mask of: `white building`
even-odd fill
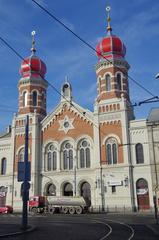
[[[12,205],[14,209],[20,209],[22,204],[21,189],[21,182],[17,181],[18,162],[24,161],[25,119],[27,114],[29,117],[29,154],[28,158],[31,163],[31,182],[30,195],[55,195],[60,196],[65,195],[82,195],[93,209],[120,210],[150,209],[153,205],[153,194],[158,195],[158,177],[159,169],[158,165],[159,161],[157,152],[158,126],[154,131],[154,123],[152,123],[152,113],[148,119],[135,120],[133,110],[129,96],[128,75],[129,65],[125,58],[126,49],[120,38],[112,34],[112,29],[110,25],[110,18],[108,18],[107,35],[98,44],[96,48],[98,59],[95,67],[97,78],[97,97],[95,101],[93,113],[83,108],[73,101],[71,84],[66,80],[61,89],[61,98],[57,106],[52,113],[46,114],[46,108],[47,88],[48,84],[45,79],[46,67],[42,60],[35,55],[36,50],[33,43],[31,56],[27,58],[22,62],[20,70],[21,76],[18,86],[19,94],[19,108],[18,113],[14,115],[11,126],[6,132],[0,136],[0,205],[6,204]]]

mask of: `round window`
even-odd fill
[[[66,143],[65,147],[68,149],[71,147],[70,143]]]
[[[49,150],[53,151],[54,150],[54,146],[52,145],[50,145]]]
[[[64,123],[64,127],[67,128],[69,127],[69,122],[67,121],[65,122]]]
[[[86,143],[88,142],[84,140],[82,143],[82,146],[85,147],[89,144]]]

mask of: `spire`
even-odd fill
[[[112,28],[110,24],[111,21],[110,14],[111,7],[109,6],[106,7],[107,17],[107,21],[108,25],[107,23],[107,29],[108,35],[111,35]]]
[[[32,48],[31,49],[32,55],[34,55],[36,51],[35,46],[35,37],[34,37],[36,33],[37,32],[33,31],[31,32],[32,38]]]
[[[71,102],[72,98],[72,88],[70,82],[69,84],[69,79],[67,75],[66,74],[64,84],[62,85],[61,92],[61,101],[70,102]]]
[[[69,83],[68,82],[69,79],[67,75],[65,77],[65,83]]]

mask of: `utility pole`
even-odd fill
[[[25,147],[24,164],[24,179],[22,185],[23,194],[22,195],[23,199],[23,203],[22,220],[22,229],[25,230],[28,228],[28,216],[27,205],[29,194],[29,189],[30,185],[28,181],[29,180],[28,177],[28,173],[26,172],[30,171],[29,167],[27,166],[29,165],[28,162],[28,139],[29,123],[29,118],[27,114],[26,118],[25,127]]]
[[[154,136],[153,125],[151,126],[152,138],[152,145],[153,155],[154,161],[155,177],[155,184],[156,182],[155,187],[155,195],[153,197],[154,206],[155,214],[156,224],[157,224],[159,223],[158,220],[158,210],[157,203],[158,205],[157,201],[158,203],[158,197],[157,193],[158,189],[158,176],[157,171],[156,156],[154,142]]]
[[[76,155],[74,158],[74,196],[76,196],[76,166],[77,168],[76,163]]]
[[[99,141],[100,155],[100,187],[101,195],[101,199],[102,213],[105,209],[105,203],[104,194],[103,179],[103,172],[102,163],[101,148],[102,147],[101,142],[101,136],[100,121],[99,123]]]
[[[100,172],[100,179],[101,185],[100,183],[101,191],[101,200],[102,208],[102,212],[104,212],[105,208],[105,204],[104,193],[104,189],[103,174],[102,163],[101,161]]]

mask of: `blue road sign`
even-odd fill
[[[23,162],[18,162],[18,182],[23,182],[24,180],[25,163]],[[26,173],[26,179],[27,181],[31,181],[31,173],[30,175],[31,170],[31,166],[30,162],[27,162]]]

